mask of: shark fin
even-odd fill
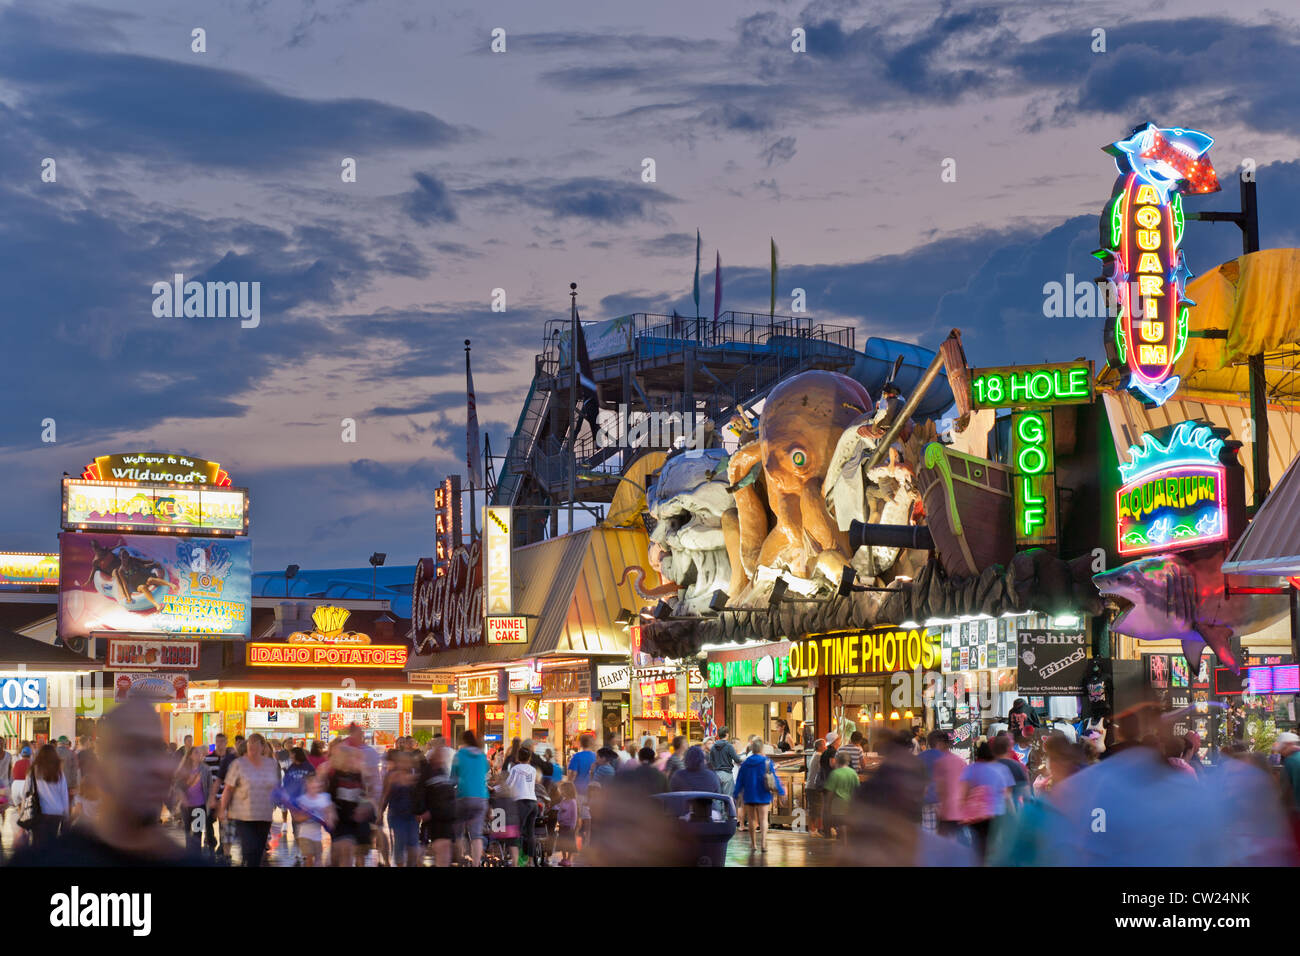
[[[1240,674],[1240,662],[1236,657],[1232,644],[1233,630],[1224,626],[1198,623],[1198,631],[1203,634],[1208,644],[1215,654],[1217,663],[1222,666],[1227,666],[1236,674]]]
[[[1182,638],[1182,644],[1183,654],[1189,665],[1191,674],[1195,675],[1199,670],[1201,658],[1205,648],[1206,642],[1199,634],[1195,634]]]

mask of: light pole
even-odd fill
[[[375,600],[377,586],[376,581],[377,567],[383,565],[386,559],[386,553],[375,552],[370,556],[369,561],[372,567],[372,590],[371,599]]]
[[[296,576],[301,567],[296,564],[291,564],[286,567],[284,574],[285,582],[285,593],[286,599],[289,595],[289,581]]]

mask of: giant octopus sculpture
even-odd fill
[[[863,385],[844,374],[811,370],[780,383],[766,398],[756,438],[738,448],[729,461],[728,476],[735,499],[735,514],[725,522],[733,562],[729,593],[739,602],[741,593],[788,571],[793,590],[808,592],[818,587],[817,578],[834,584],[852,557],[847,534],[829,512],[823,486],[838,445],[847,428],[871,412],[874,404]]]

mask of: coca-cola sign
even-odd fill
[[[412,602],[412,642],[415,652],[420,654],[441,652],[482,645],[484,610],[482,565],[478,540],[469,546],[456,548],[442,574],[438,574],[435,559],[423,558],[417,563]]]

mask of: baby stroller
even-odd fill
[[[555,850],[558,819],[558,810],[553,804],[550,793],[541,784],[537,787],[538,799],[538,813],[534,826],[532,860],[534,866],[545,867],[550,866],[550,860]]]
[[[493,790],[489,801],[488,814],[486,825],[487,839],[482,862],[483,867],[506,867],[511,865],[520,832],[517,810],[514,799],[510,799],[503,785]]]

